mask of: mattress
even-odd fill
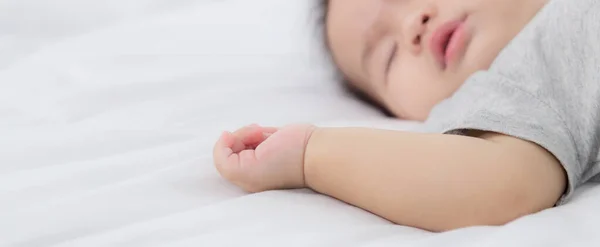
[[[214,168],[211,153],[212,146],[221,132],[252,123],[277,126],[299,122],[308,122],[323,126],[361,126],[416,131],[420,124],[385,118],[376,110],[352,98],[341,89],[333,69],[322,49],[313,0],[220,0],[118,0],[102,1],[80,0],[4,0],[0,5],[0,246],[298,246],[599,246],[597,224],[600,220],[600,187],[591,183],[580,189],[571,203],[522,218],[502,227],[475,227],[437,234],[397,225],[357,208],[309,190],[274,191],[249,195],[221,178]]]

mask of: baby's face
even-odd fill
[[[328,41],[335,61],[350,82],[387,108],[396,115],[405,119],[425,120],[434,106],[454,93],[470,75],[479,70],[487,69],[501,50],[524,27],[546,2],[546,0],[331,0],[327,24]]]

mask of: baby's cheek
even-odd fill
[[[416,84],[406,84],[390,85],[389,92],[389,96],[387,102],[388,106],[392,112],[404,119],[411,120],[422,121],[426,120],[431,110],[439,103],[451,95],[451,93],[446,92],[447,89],[435,85],[422,83],[422,84],[414,83]]]

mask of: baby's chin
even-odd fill
[[[404,105],[400,102],[395,102],[389,105],[387,108],[389,112],[393,117],[398,118],[404,120],[414,121],[418,121],[422,122],[426,121],[431,111],[440,101],[436,100],[430,100],[428,103],[423,100],[429,98],[425,96],[420,102],[404,102]]]
[[[462,85],[465,82],[466,76],[457,74],[453,74],[434,79],[437,81],[430,84],[414,87],[408,87],[397,89],[393,92],[391,92],[385,103],[390,112],[395,116],[403,119],[417,121],[426,121],[428,118],[431,111],[439,104],[452,96]]]

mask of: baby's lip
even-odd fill
[[[448,61],[449,57],[450,49],[448,49],[454,35],[459,27],[464,24],[464,20],[462,19],[447,22],[438,27],[432,35],[429,43],[430,49],[434,57],[439,64],[444,68],[446,68]]]

